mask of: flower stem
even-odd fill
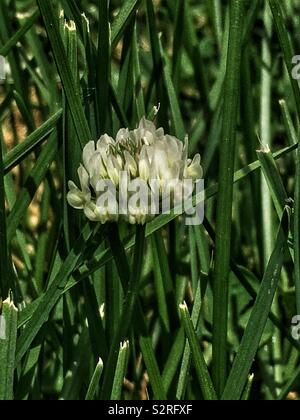
[[[132,269],[126,295],[123,306],[120,322],[117,330],[112,341],[111,350],[106,364],[101,398],[105,400],[109,398],[117,362],[120,345],[127,337],[129,329],[131,324],[137,298],[139,292],[139,288],[142,269],[142,264],[144,255],[145,241],[145,226],[137,226],[136,230],[135,249]]]

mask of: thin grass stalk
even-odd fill
[[[275,25],[277,33],[283,53],[285,62],[288,72],[290,78],[290,82],[293,90],[297,113],[299,123],[300,119],[300,93],[299,80],[293,77],[293,62],[294,50],[292,41],[286,28],[282,4],[277,0],[269,0],[270,7],[272,11]],[[295,277],[296,297],[297,313],[300,314],[300,276],[299,272],[300,264],[300,253],[299,249],[300,243],[299,224],[300,226],[299,218],[300,212],[299,208],[300,184],[300,156],[298,152],[297,157],[297,164],[295,194],[294,235],[295,266]]]
[[[228,321],[228,294],[229,286],[228,284],[231,240],[233,189],[235,154],[237,117],[238,113],[239,81],[241,61],[244,1],[236,0],[231,0],[230,5],[230,29],[228,49],[226,77],[224,91],[224,100],[223,131],[220,149],[220,172],[219,177],[220,181],[218,197],[217,216],[216,256],[215,261],[214,284],[213,329],[213,378],[217,394],[221,395],[225,386],[225,382],[227,374],[227,343]]]
[[[8,253],[7,230],[6,221],[5,197],[4,176],[3,166],[2,143],[2,135],[0,135],[0,244],[1,248],[0,257],[0,296],[4,299],[8,298],[9,286],[10,288],[8,266],[9,268]]]
[[[119,351],[120,342],[124,342],[128,334],[134,312],[135,306],[139,291],[140,282],[144,252],[145,242],[145,226],[137,226],[136,230],[135,245],[135,250],[132,270],[128,287],[118,328],[114,336],[106,366],[104,375],[103,386],[101,395],[102,399],[107,399],[110,395],[110,391],[112,387],[113,379]]]
[[[94,372],[86,394],[85,400],[87,401],[92,400],[94,399],[101,377],[103,369],[103,363],[101,359],[99,359],[99,360],[96,367]]]

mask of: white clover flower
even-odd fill
[[[196,155],[192,160],[187,158],[188,148],[187,138],[184,143],[173,136],[166,135],[162,128],[157,129],[153,122],[142,118],[137,129],[133,130],[122,128],[117,134],[115,140],[107,135],[101,136],[98,142],[90,141],[84,148],[82,158],[83,162],[78,169],[80,188],[75,185],[73,181],[69,181],[69,191],[67,198],[70,205],[76,209],[82,209],[89,220],[104,223],[112,221],[124,220],[132,224],[145,224],[154,217],[150,200],[154,192],[153,183],[155,179],[160,201],[163,197],[172,196],[172,203],[181,196],[184,180],[190,180],[189,193],[192,193],[194,183],[203,177],[200,155]],[[135,193],[128,185],[129,181],[143,190],[143,199],[135,200]],[[123,201],[125,194],[129,204],[126,212],[118,212],[118,204]],[[114,194],[116,200],[113,205],[109,202]],[[108,185],[107,192],[102,188],[105,181]],[[128,179],[124,182],[124,173]],[[145,193],[145,184],[147,188]]]

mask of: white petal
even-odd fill
[[[102,160],[101,155],[97,150],[91,158],[89,162],[89,167],[90,181],[92,185],[100,178],[100,171],[102,163]]]
[[[159,138],[164,137],[164,129],[162,128],[160,128],[156,130],[156,136]]]
[[[150,172],[150,163],[147,155],[147,151],[146,146],[143,146],[140,156],[139,163],[139,175],[142,180],[147,181],[149,180]]]
[[[106,134],[105,134],[101,136],[97,143],[97,150],[102,149],[107,150],[109,145],[114,145],[115,143],[114,139]]]
[[[91,158],[95,152],[95,145],[94,141],[89,141],[85,146],[83,150],[83,163],[86,169],[89,170],[89,162]]]
[[[129,171],[130,174],[134,177],[136,177],[137,173],[137,165],[135,160],[132,156],[128,151],[125,151],[124,154],[126,163],[125,166],[125,170]]]
[[[111,179],[114,184],[115,185],[117,186],[119,182],[119,176],[120,176],[119,172],[120,172],[118,168],[117,169],[116,164],[118,165],[117,161],[114,157],[110,155],[107,159],[107,170],[109,178]]]
[[[84,206],[86,202],[86,198],[84,194],[82,193],[72,181],[71,182],[70,180],[69,185],[70,190],[67,195],[67,200],[70,206],[76,209],[83,209]]]
[[[144,117],[140,120],[139,127],[137,127],[141,130],[145,130],[149,131],[154,134],[155,132],[156,134],[156,128],[153,122],[149,120],[148,120]]]
[[[119,130],[116,137],[116,141],[117,143],[122,142],[123,142],[128,139],[130,138],[130,134],[128,129],[123,128]]]
[[[82,192],[86,194],[89,190],[89,175],[87,171],[83,165],[80,165],[79,169],[78,170],[78,174],[80,182]]]
[[[116,157],[120,170],[122,170],[124,165],[123,159],[120,154],[117,154]]]
[[[187,171],[187,178],[192,178],[193,180],[197,180],[202,178],[203,176],[203,170],[200,163],[201,163],[201,158],[199,154],[196,154],[192,162],[188,167],[186,173]]]
[[[84,207],[84,213],[85,215],[89,220],[94,222],[99,221],[99,216],[97,212],[97,209],[95,203],[91,202]]]

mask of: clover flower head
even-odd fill
[[[72,181],[68,182],[69,190],[67,197],[68,202],[73,208],[84,211],[85,216],[92,221],[103,223],[115,221],[122,219],[132,224],[144,224],[151,220],[154,216],[150,209],[150,205],[134,202],[134,192],[127,186],[127,181],[123,181],[126,174],[126,179],[135,183],[139,182],[148,185],[148,196],[153,192],[153,181],[157,182],[159,200],[167,190],[174,198],[185,180],[191,180],[193,183],[202,178],[203,174],[200,155],[198,153],[192,160],[188,158],[188,143],[187,138],[184,143],[175,137],[164,133],[163,128],[156,128],[155,124],[145,118],[142,118],[137,129],[131,130],[124,128],[120,129],[115,139],[106,134],[101,136],[97,143],[93,141],[88,142],[84,148],[82,158],[83,163],[79,165],[78,173],[80,188]],[[120,201],[125,194],[128,201],[127,212],[120,212]],[[108,190],[104,190],[99,187],[104,181],[108,181]]]

